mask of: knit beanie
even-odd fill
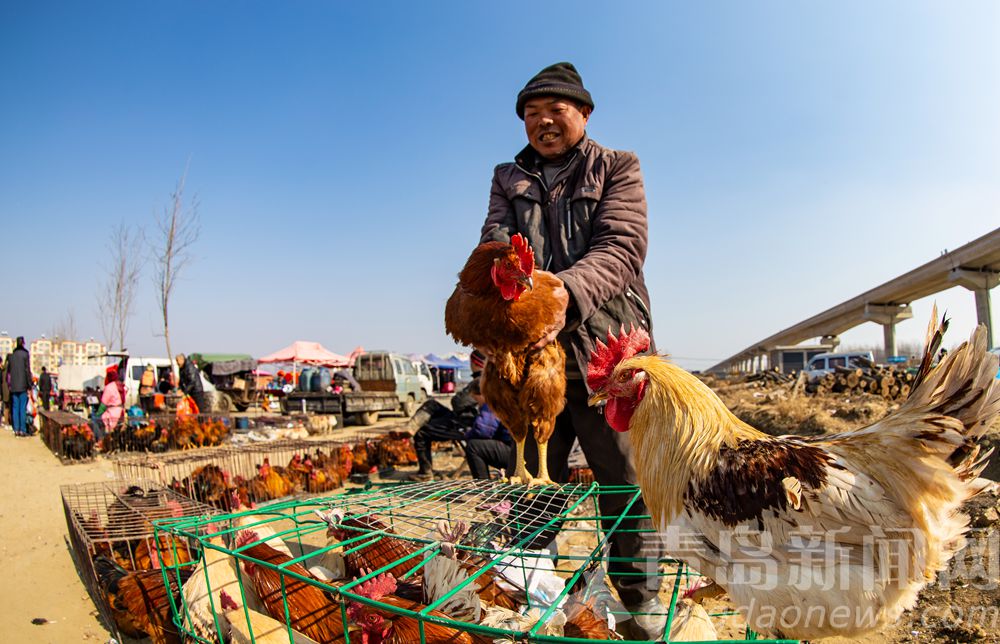
[[[533,98],[541,96],[555,96],[568,98],[589,106],[593,110],[594,103],[589,91],[584,88],[581,77],[573,65],[568,62],[561,62],[547,67],[534,76],[518,94],[516,105],[516,112],[519,118],[524,119],[524,107],[526,102]]]

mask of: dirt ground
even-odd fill
[[[0,480],[7,482],[0,508],[0,549],[6,570],[0,589],[0,642],[56,643],[85,641],[106,642],[110,639],[75,568],[68,544],[66,523],[61,504],[60,485],[113,479],[112,462],[100,457],[93,463],[62,466],[37,437],[17,440],[7,428],[0,431]],[[1000,501],[995,493],[986,493],[967,508],[973,519],[973,544],[952,563],[952,582],[946,586],[932,585],[922,593],[919,605],[896,625],[876,635],[860,639],[826,639],[828,644],[911,642],[1000,642],[1000,624],[995,619],[1000,610],[1000,530],[998,524]],[[825,397],[802,396],[792,399],[781,386],[763,389],[712,382],[729,406],[743,419],[773,434],[792,433],[819,435],[863,426],[887,414],[894,406],[881,399],[869,396],[851,400],[833,394]],[[457,457],[445,453],[435,457],[435,466],[445,471],[461,463]],[[1000,455],[995,455],[987,474],[995,480],[1000,478]],[[1000,422],[992,427],[986,441],[993,446],[1000,442]],[[724,597],[709,606],[710,610],[727,608]],[[399,418],[383,420],[378,426],[400,425]],[[393,478],[405,477],[406,471],[399,471]],[[337,431],[349,433],[354,427]],[[45,623],[33,624],[39,617]]]

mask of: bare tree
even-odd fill
[[[69,309],[59,321],[53,327],[51,334],[54,339],[65,340],[78,340],[75,319],[75,313],[73,309]]]
[[[138,282],[141,272],[143,235],[141,231],[132,228],[123,222],[115,228],[108,242],[109,258],[110,262],[105,271],[106,278],[97,300],[100,323],[103,335],[109,349],[125,349],[128,328],[134,305]]]
[[[172,361],[173,357],[170,342],[169,303],[180,274],[192,259],[190,249],[197,240],[200,232],[197,202],[194,198],[186,208],[184,204],[184,190],[187,172],[187,167],[171,196],[170,205],[160,214],[156,216],[157,238],[154,242],[154,253],[156,264],[154,280],[157,288],[158,302],[162,315],[163,331],[168,359]]]

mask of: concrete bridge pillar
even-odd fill
[[[949,278],[952,282],[973,291],[975,296],[978,323],[987,326],[987,341],[990,348],[994,347],[994,337],[991,310],[991,303],[990,290],[1000,284],[1000,272],[985,270],[974,270],[957,268],[951,271]]]
[[[875,322],[883,326],[884,340],[884,350],[887,358],[897,354],[896,346],[895,325],[900,321],[912,318],[912,309],[909,304],[880,304],[866,303],[863,316],[866,320]]]

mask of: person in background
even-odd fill
[[[0,393],[0,410],[2,410],[2,416],[0,416],[0,425],[11,426],[10,409],[10,392],[7,380],[7,376],[9,360],[9,356],[5,356],[0,363]]]
[[[50,407],[50,402],[53,388],[51,376],[48,372],[46,367],[43,366],[38,379],[38,391],[43,410],[49,411]]]
[[[506,469],[512,453],[513,443],[511,435],[489,408],[478,387],[477,379],[471,393],[480,406],[472,427],[466,432],[465,439],[466,458],[473,479],[490,480],[490,466],[499,470]]]
[[[104,409],[101,416],[105,432],[111,432],[116,428],[123,414],[124,408],[124,398],[122,390],[119,386],[118,370],[117,366],[110,366],[106,372],[105,385],[101,397],[101,404]]]
[[[24,337],[18,336],[15,348],[8,358],[7,383],[10,391],[12,423],[13,429],[16,436],[28,436],[26,420],[27,405],[29,393],[33,386],[33,380],[30,367],[30,356],[25,346]]]
[[[433,479],[432,460],[432,442],[464,440],[467,432],[471,428],[477,417],[480,403],[475,397],[479,390],[479,376],[486,359],[481,353],[474,351],[470,360],[473,376],[472,381],[452,396],[450,409],[432,398],[422,404],[411,421],[419,424],[419,428],[414,436],[414,446],[417,453],[419,468],[417,473],[410,475],[412,480],[425,481]]]
[[[196,365],[185,357],[184,353],[176,355],[176,362],[179,368],[179,381],[178,385],[181,391],[193,399],[200,413],[206,413],[209,411],[206,404],[203,387],[199,371]]]
[[[147,365],[141,376],[139,391],[140,406],[147,415],[153,411],[153,397],[156,392],[156,377],[153,365]]]

